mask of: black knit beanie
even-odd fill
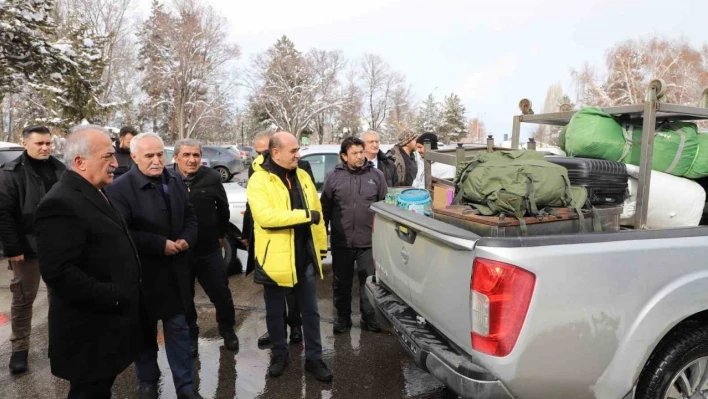
[[[431,145],[431,149],[433,150],[437,150],[438,148],[438,139],[436,134],[429,132],[425,133],[424,133],[417,138],[416,142],[419,144],[424,145],[426,141],[429,141]]]

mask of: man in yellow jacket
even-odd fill
[[[322,350],[315,274],[322,278],[321,260],[327,254],[327,235],[321,215],[322,210],[315,186],[308,174],[297,167],[300,156],[298,140],[289,132],[278,132],[273,135],[269,143],[269,157],[259,156],[252,164],[254,171],[247,185],[247,194],[254,222],[255,246],[254,250],[255,260],[254,282],[264,285],[264,295],[267,327],[273,346],[269,374],[274,377],[282,375],[290,362],[283,317],[286,295],[291,291],[297,296],[302,316],[306,358],[305,370],[314,374],[318,380],[328,382],[332,380],[332,372],[322,360]]]

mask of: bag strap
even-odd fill
[[[633,135],[634,125],[627,123],[622,123],[622,130],[625,142],[624,148],[622,153],[620,157],[616,162],[624,162],[625,158],[629,155],[633,141]]]
[[[593,232],[597,233],[602,232],[602,227],[600,221],[600,217],[599,212],[598,212],[596,207],[593,206],[588,198],[587,200],[586,198],[585,206],[589,208],[592,212],[592,216]]]
[[[680,142],[674,158],[672,162],[669,167],[665,171],[665,173],[671,173],[676,166],[680,160],[686,143],[687,136],[687,132],[680,128],[676,125],[672,123],[667,123],[666,126],[670,129],[679,134],[680,138]]]
[[[535,190],[533,178],[531,175],[527,175],[527,199],[529,203],[529,209],[533,215],[538,215],[539,211],[536,203],[534,194]]]

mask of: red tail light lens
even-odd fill
[[[482,258],[476,258],[473,265],[473,272],[471,282],[471,300],[472,324],[471,339],[473,349],[491,355],[501,357],[508,355],[513,349],[517,340],[525,319],[530,303],[535,285],[535,275],[525,270],[509,264]]]

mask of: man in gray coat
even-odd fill
[[[326,175],[321,199],[324,221],[330,230],[333,261],[332,265],[334,276],[333,284],[334,302],[338,317],[333,329],[336,334],[351,330],[351,308],[353,277],[356,270],[358,275],[360,292],[361,328],[374,332],[380,331],[381,327],[375,318],[373,306],[367,299],[364,290],[365,279],[375,273],[372,249],[373,212],[369,209],[371,204],[385,199],[387,186],[384,174],[367,161],[364,152],[364,142],[359,138],[349,137],[341,143],[340,156],[342,162]]]

